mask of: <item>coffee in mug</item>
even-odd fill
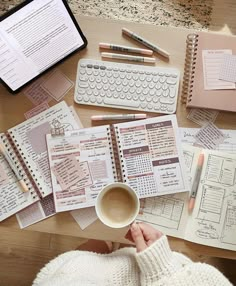
[[[103,188],[99,194],[96,201],[95,209],[99,219],[106,225],[113,228],[121,228],[126,226],[132,223],[135,219],[138,214],[139,210],[139,206],[140,206],[138,197],[135,191],[130,187],[126,184],[122,183],[112,183]]]

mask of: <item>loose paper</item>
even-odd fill
[[[61,71],[57,70],[49,76],[49,78],[41,84],[41,87],[53,97],[56,101],[60,101],[72,87],[73,87],[74,83],[64,75]]]
[[[188,119],[200,125],[200,126],[204,126],[205,125],[209,122],[214,122],[219,112],[218,111],[203,109],[191,109],[191,110],[187,116]]]
[[[225,138],[224,135],[221,130],[216,127],[213,123],[208,123],[208,124],[204,126],[196,133],[195,138],[197,142],[207,149],[216,149],[219,145],[219,144],[223,142]]]
[[[62,189],[62,190],[66,190],[70,187],[76,184],[82,179],[86,176],[85,175],[82,168],[80,164],[72,154],[65,159],[59,163],[55,165],[52,169]]]
[[[223,60],[221,66],[220,65],[219,79],[230,82],[236,83],[236,55],[230,55],[226,54],[223,56]]]
[[[43,82],[44,81],[43,78],[40,78],[37,80],[27,88],[23,91],[23,92],[34,105],[38,105],[45,101],[48,102],[52,99],[47,91],[42,88],[41,85]]]
[[[86,208],[77,210],[74,210],[70,212],[73,217],[75,220],[79,225],[82,230],[83,230],[90,225],[95,221],[97,220],[97,217],[96,212],[94,207],[90,207]]]
[[[223,81],[219,79],[220,66],[221,66],[223,59],[224,54],[232,54],[232,50],[202,50],[203,69],[204,77],[204,86],[205,90],[209,90],[228,89],[235,89],[235,84],[233,83]]]
[[[26,119],[28,119],[36,115],[49,108],[49,106],[47,102],[43,102],[32,109],[28,111],[24,114]]]

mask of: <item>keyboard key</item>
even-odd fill
[[[122,106],[133,107],[137,108],[139,107],[139,103],[135,101],[127,100],[117,100],[106,98],[104,100],[105,105],[106,104],[108,104],[114,106]]]

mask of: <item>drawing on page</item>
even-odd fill
[[[222,188],[209,185],[203,185],[202,188],[202,195],[200,205],[198,212],[197,219],[200,219],[204,221],[208,221],[218,223],[220,222],[221,215],[224,201],[225,189]]]
[[[183,211],[184,207],[184,201],[175,198],[171,195],[167,195],[159,197],[146,198],[141,201],[141,205],[140,214],[138,218],[139,221],[147,222],[167,228],[172,229],[179,229],[179,226]],[[146,214],[148,216],[148,220],[145,219]]]
[[[214,225],[214,224],[207,222],[203,220],[201,220],[198,224],[199,228],[195,231],[196,236],[202,239],[214,239],[218,240],[219,239],[219,235],[215,226]]]
[[[51,125],[51,134],[53,135],[57,135],[64,134],[65,130],[68,131],[72,130],[74,129],[72,125],[73,124],[67,123],[63,123],[61,122],[56,118],[52,120]]]
[[[221,242],[228,244],[236,245],[236,206],[234,205],[227,205],[226,213],[224,222],[223,227]]]
[[[216,155],[212,155],[211,153],[208,158],[206,170],[206,175],[205,179],[208,181],[223,184],[228,186],[232,186],[235,185],[236,171],[236,160],[230,159],[231,158],[226,158]]]

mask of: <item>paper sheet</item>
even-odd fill
[[[204,79],[204,86],[205,90],[209,90],[228,89],[235,89],[235,84],[233,83],[227,82],[220,80],[219,79],[219,75],[220,67],[222,63],[224,53],[225,54],[232,54],[232,50],[202,50],[203,69]]]
[[[236,130],[232,130],[220,129],[224,136],[224,141],[217,146],[216,149],[221,151],[228,152],[234,154],[236,153]],[[184,143],[192,145],[196,142],[195,135],[200,129],[198,128],[179,128],[181,142]]]
[[[43,78],[40,78],[35,81],[29,86],[25,89],[24,88],[23,92],[32,103],[37,106],[42,103],[45,102],[50,102],[51,98],[52,99],[48,92],[45,91],[41,86],[41,85],[44,80]]]
[[[223,56],[223,60],[221,66],[220,65],[219,79],[230,82],[236,83],[236,56],[234,55],[227,55],[227,54]]]
[[[115,181],[115,179],[111,154],[111,149],[109,143],[111,140],[109,133],[109,125],[105,125],[91,128],[87,128],[67,132],[62,136],[51,136],[51,134],[47,134],[47,142],[50,165],[51,169],[58,163],[71,155],[83,165],[81,165],[86,176],[76,183],[66,189],[62,189],[53,171],[51,173],[55,205],[57,212],[73,210],[88,207],[94,206],[96,198],[100,190],[106,185]]]
[[[72,154],[60,162],[54,165],[52,169],[53,172],[63,191],[78,183],[87,175],[83,170],[81,165]]]
[[[214,122],[219,113],[218,111],[203,109],[191,109],[188,115],[187,116],[188,119],[202,126],[203,126],[209,122]]]
[[[73,217],[75,220],[79,225],[82,230],[83,230],[90,225],[95,221],[97,220],[97,217],[96,212],[94,207],[91,207],[82,209],[76,210],[74,210],[70,212]]]
[[[47,102],[42,102],[42,103],[38,105],[32,109],[28,111],[25,113],[24,114],[25,118],[28,119],[36,115],[45,110],[49,108],[49,106]]]
[[[213,123],[208,123],[199,130],[195,135],[196,142],[200,144],[207,149],[216,149],[219,145],[221,143],[225,140],[224,135],[221,130],[216,127]]]
[[[0,221],[5,219],[38,200],[37,196],[33,196],[28,192],[22,192],[22,188],[19,184],[17,179],[4,156],[0,152]],[[0,134],[0,143],[3,144],[3,139],[5,142],[6,138],[4,134]],[[28,183],[28,187],[32,187],[29,181]],[[12,152],[11,148],[8,148],[10,153]],[[22,172],[22,177],[25,174]]]
[[[41,86],[46,92],[50,94],[52,98],[53,98],[57,101],[60,101],[66,94],[74,85],[74,83],[61,72],[62,71],[57,70],[51,74],[41,85]]]

